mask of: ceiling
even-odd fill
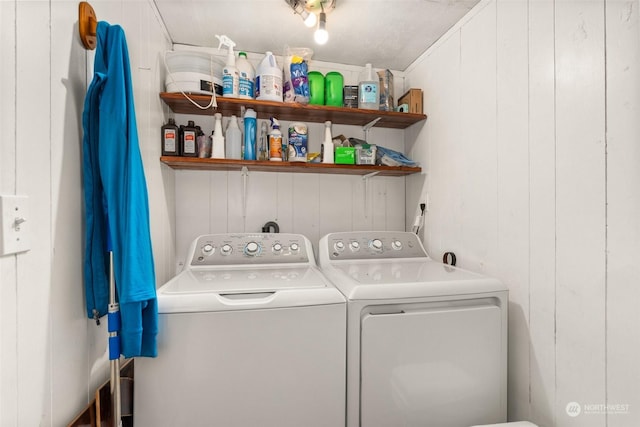
[[[225,34],[236,43],[236,50],[258,53],[270,51],[282,56],[285,46],[312,48],[314,52],[312,58],[316,60],[362,66],[367,63],[372,63],[374,67],[403,71],[475,5],[480,0],[336,0],[336,8],[327,15],[327,29],[330,35],[327,45],[319,46],[313,40],[314,28],[307,28],[284,0],[154,0],[173,43],[217,48],[216,34]]]

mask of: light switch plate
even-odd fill
[[[0,196],[0,211],[1,217],[0,240],[0,255],[6,255],[30,250],[30,222],[28,207],[28,196],[17,196],[11,195],[9,196]]]

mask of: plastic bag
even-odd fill
[[[388,148],[383,147],[378,145],[376,152],[377,163],[382,165],[393,166],[406,166],[413,167],[418,166],[418,163],[411,160],[406,157],[401,153]]]
[[[285,47],[284,72],[284,102],[295,102],[303,104],[309,104],[310,94],[308,78],[308,64],[313,54],[313,50],[309,48],[295,48]]]

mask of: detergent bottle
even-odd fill
[[[283,102],[283,73],[281,68],[277,64],[276,59],[272,52],[267,51],[265,56],[256,69],[256,99],[270,101]]]
[[[254,99],[255,72],[253,67],[247,59],[247,54],[244,52],[239,52],[236,64],[239,74],[239,98],[248,99]]]
[[[368,109],[379,110],[379,80],[373,71],[372,66],[369,62],[366,66],[363,78],[359,83],[359,91],[358,108],[363,109]]]
[[[223,69],[223,97],[239,97],[239,72],[235,62],[235,55],[233,49],[235,47],[235,43],[230,38],[225,35],[216,35],[219,41],[218,49],[220,50],[221,46],[226,46],[228,49],[227,61]]]

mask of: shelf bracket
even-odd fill
[[[362,129],[364,132],[365,138],[365,142],[368,142],[368,137],[370,129],[376,125],[379,120],[381,120],[382,117],[377,117],[377,118],[371,121],[363,126]]]

